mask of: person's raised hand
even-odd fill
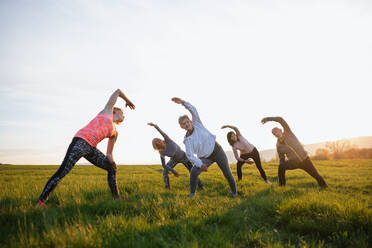
[[[207,164],[203,164],[201,167],[202,171],[207,172],[208,170],[208,165]]]
[[[182,104],[185,102],[183,100],[177,97],[173,97],[171,100],[178,104]]]
[[[157,125],[151,122],[149,122],[148,125],[151,126],[155,127]]]
[[[133,110],[135,109],[135,105],[129,100],[126,100],[126,107],[128,107]]]
[[[265,124],[267,122],[267,118],[263,118],[261,121],[262,124]]]

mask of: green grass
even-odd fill
[[[122,201],[112,200],[106,179],[106,172],[93,166],[76,166],[60,183],[49,199],[46,210],[34,208],[37,199],[49,177],[57,170],[58,166],[0,166],[0,247],[187,247],[372,247],[372,160],[344,160],[340,161],[316,161],[315,165],[330,187],[324,190],[318,188],[315,180],[301,170],[287,171],[287,187],[277,187],[277,166],[273,164],[263,164],[269,179],[274,183],[270,186],[263,183],[254,165],[243,165],[243,180],[237,183],[240,197],[231,199],[229,187],[217,165],[212,165],[207,173],[202,173],[201,177],[206,189],[198,192],[194,199],[188,199],[189,179],[187,170],[180,164],[176,168],[181,174],[179,178],[170,176],[172,190],[168,191],[164,188],[161,166],[120,166],[118,170],[118,183],[120,191],[126,199]],[[231,165],[235,177],[236,165]]]

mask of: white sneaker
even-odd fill
[[[272,183],[268,180],[265,180],[265,183],[269,185]]]
[[[238,193],[235,193],[231,196],[234,198],[238,197],[239,196]]]

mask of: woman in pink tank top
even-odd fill
[[[255,146],[250,143],[241,135],[240,131],[235,126],[225,125],[221,127],[222,129],[227,128],[231,128],[236,132],[230,131],[227,135],[227,139],[229,143],[232,147],[234,155],[237,160],[237,169],[238,181],[242,180],[242,167],[245,162],[249,164],[253,163],[248,159],[253,159],[256,165],[256,166],[260,173],[266,184],[272,184],[267,178],[265,172],[262,167],[259,153]],[[240,153],[240,157],[238,154],[238,149]]]
[[[108,182],[112,195],[117,199],[121,199],[117,185],[116,176],[117,167],[112,154],[115,142],[118,136],[116,129],[115,124],[120,124],[124,119],[124,115],[123,110],[114,106],[118,98],[118,97],[122,98],[131,109],[135,108],[134,104],[130,101],[120,89],[118,89],[112,94],[104,108],[99,114],[84,127],[76,133],[68,149],[64,159],[59,169],[49,180],[45,186],[43,191],[40,196],[37,206],[44,207],[49,195],[55,188],[59,182],[73,167],[82,156],[94,165],[108,171]],[[106,155],[105,155],[96,148],[97,144],[105,138],[109,138]]]

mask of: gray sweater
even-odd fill
[[[174,160],[175,161],[182,161],[182,160],[185,156],[185,152],[181,150],[181,149],[173,140],[169,138],[169,136],[162,131],[158,126],[154,126],[163,137],[165,141],[166,145],[166,147],[164,151],[160,152],[160,156],[163,168],[171,171],[174,172],[174,169],[166,165],[165,160],[165,156],[167,156]]]
[[[307,152],[305,151],[303,146],[299,141],[296,136],[295,136],[287,123],[283,118],[279,117],[269,117],[268,120],[271,121],[275,121],[279,123],[280,123],[284,130],[284,138],[281,142],[278,138],[278,140],[276,145],[279,158],[281,163],[285,161],[285,156],[290,160],[292,161],[301,162],[307,158],[308,156]]]

